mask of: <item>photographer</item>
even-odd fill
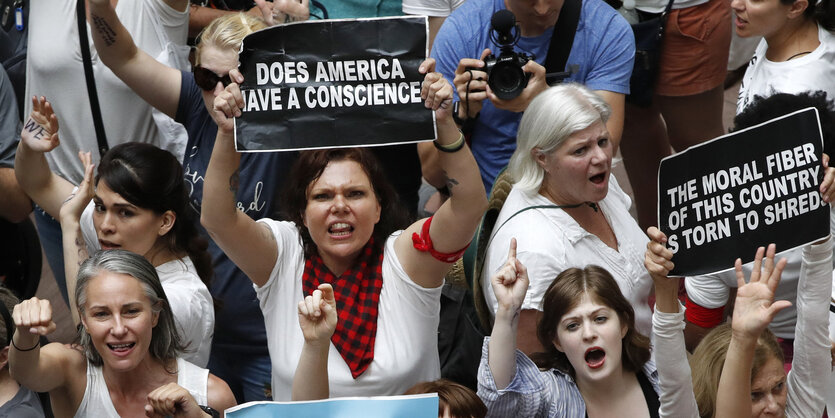
[[[455,85],[458,104],[458,114],[462,127],[470,135],[473,153],[479,165],[485,187],[489,191],[496,176],[507,163],[516,146],[515,136],[521,115],[533,98],[548,87],[545,81],[546,72],[572,71],[565,81],[582,83],[603,97],[613,110],[607,126],[616,149],[622,132],[625,94],[629,92],[629,83],[635,51],[634,38],[628,23],[609,6],[600,0],[582,0],[577,28],[565,68],[547,70],[543,65],[550,46],[561,41],[551,36],[564,3],[560,0],[537,0],[535,4],[522,0],[469,0],[449,16],[438,33],[431,54],[438,61],[438,70]],[[534,55],[535,59],[524,64],[521,69],[529,75],[526,87],[513,99],[499,99],[490,87],[484,61],[488,54],[500,55],[499,47],[491,38],[491,19],[496,11],[511,10],[519,24],[512,32],[520,34],[514,49],[517,54]],[[432,174],[424,171],[428,179]]]

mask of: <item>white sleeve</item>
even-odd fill
[[[729,287],[725,279],[725,275],[735,273],[732,271],[725,272],[689,277],[685,278],[685,285],[688,299],[700,306],[709,309],[723,307],[728,303]],[[734,276],[734,283],[736,279]]]
[[[797,295],[797,320],[792,368],[788,376],[788,388],[787,417],[813,417],[822,415],[825,404],[825,394],[829,378],[831,361],[830,342],[828,334],[829,304],[832,282],[832,237],[823,244],[803,247],[803,261]]]
[[[464,2],[464,0],[403,0],[402,5],[403,14],[416,15],[424,15],[432,17],[445,17],[447,16]]]
[[[681,418],[692,417],[699,418],[699,412],[694,395],[690,368],[688,361],[683,332],[684,327],[685,307],[680,305],[678,313],[667,313],[659,312],[656,307],[653,317],[653,328],[654,342],[653,351],[659,379],[659,399],[660,403],[659,416]]]
[[[90,201],[83,211],[79,221],[82,237],[84,240],[87,247],[88,254],[91,255],[101,249],[95,229],[93,218],[93,214],[95,207],[93,201]],[[78,187],[76,187],[73,192],[74,194]]]

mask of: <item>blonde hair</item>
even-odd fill
[[[221,49],[233,49],[238,52],[244,37],[254,32],[267,27],[263,19],[251,16],[244,13],[238,13],[220,17],[214,20],[202,30],[198,36],[195,54],[195,65],[200,65],[202,50],[207,44]]]
[[[715,412],[717,392],[731,337],[732,329],[730,323],[725,323],[713,329],[703,338],[694,351],[690,359],[690,364],[692,373],[693,389],[701,418],[713,418]],[[773,333],[766,328],[759,337],[755,348],[751,376],[752,380],[756,377],[758,372],[769,359],[776,358],[782,363],[784,359],[782,350]]]
[[[575,83],[566,83],[549,88],[538,95],[529,105],[522,116],[517,133],[517,148],[509,160],[508,171],[514,183],[514,187],[530,193],[538,191],[544,178],[545,171],[535,160],[531,152],[536,147],[543,153],[549,153],[558,148],[571,135],[598,122],[606,123],[611,113],[611,108],[602,98],[585,86]]]

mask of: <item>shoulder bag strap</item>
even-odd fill
[[[565,72],[566,63],[572,47],[581,12],[582,4],[582,0],[565,0],[556,23],[551,40],[545,62],[546,71],[549,73],[546,77],[546,83],[551,84],[561,81],[569,76],[571,72]]]
[[[87,88],[89,99],[98,145],[98,150],[101,157],[107,152],[109,148],[103,124],[93,71],[90,51],[87,32],[86,19],[85,0],[77,0],[77,9],[78,33],[80,42],[80,46],[84,67]]]

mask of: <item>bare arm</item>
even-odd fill
[[[47,392],[59,387],[64,386],[67,382],[67,365],[75,351],[56,343],[39,348],[39,337],[50,333],[55,330],[56,326],[52,319],[52,310],[49,301],[32,298],[15,306],[12,315],[16,327],[9,353],[9,370],[13,379],[32,390],[39,392]]]
[[[73,184],[53,173],[50,169],[44,154],[57,147],[59,143],[58,132],[59,127],[57,118],[52,110],[51,105],[42,97],[38,99],[33,97],[33,110],[23,128],[15,159],[15,174],[18,182],[23,191],[27,194],[43,209],[51,216],[57,219],[59,215],[59,210],[64,199],[72,192]]]
[[[625,109],[625,95],[621,93],[617,93],[604,90],[596,90],[595,93],[605,100],[611,109],[611,114],[606,124],[606,127],[610,134],[610,136],[613,146],[613,152],[616,154],[621,140],[623,129]]]
[[[243,81],[243,77],[234,69],[230,74],[237,83],[232,83],[220,94],[216,97],[212,116],[218,124],[218,132],[205,177],[201,218],[201,222],[212,238],[236,265],[258,286],[263,286],[267,281],[277,259],[277,243],[268,227],[257,222],[236,208],[236,196],[239,174],[240,154],[235,151],[233,132],[233,116],[239,115],[243,102],[238,83]]]
[[[208,380],[207,394],[208,406],[220,412],[237,405],[234,395],[226,382],[211,373]]]
[[[12,223],[17,223],[25,220],[32,211],[32,202],[20,186],[15,176],[14,168],[4,167],[0,167],[0,193],[3,197],[3,201],[0,204],[0,217]]]
[[[336,304],[331,284],[322,284],[314,292],[298,304],[298,316],[305,340],[302,352],[294,376],[292,387],[292,401],[298,401],[324,399],[329,398],[328,363],[328,357],[330,346],[330,340],[335,330],[337,322]]]
[[[86,244],[82,236],[80,224],[81,215],[93,196],[93,167],[91,153],[78,153],[85,168],[84,178],[78,188],[60,208],[60,223],[61,227],[66,281],[69,298],[69,304],[74,325],[81,323],[75,297],[77,273],[81,263],[89,257]]]
[[[175,117],[178,104],[181,84],[181,76],[180,71],[164,65],[137,47],[130,34],[122,24],[109,0],[89,0],[89,19],[92,37],[100,58],[116,75],[145,101],[170,117]],[[174,3],[183,3],[183,0],[167,0]]]
[[[442,253],[458,251],[469,243],[480,220],[487,206],[487,201],[477,164],[466,143],[462,148],[454,152],[441,152],[437,149],[439,163],[447,178],[446,183],[451,196],[436,212],[432,221],[429,232],[434,249]],[[434,59],[430,58],[421,64],[422,73],[427,74],[423,83],[422,94],[428,108],[435,110],[438,127],[438,136],[437,143],[442,146],[455,143],[462,137],[451,116],[452,106],[452,86],[438,73],[434,72]],[[425,220],[420,220],[409,227],[395,242],[395,250],[407,274],[418,285],[429,288],[440,286],[443,282],[443,276],[451,265],[438,260],[428,253],[419,251],[412,246],[412,233],[420,233]]]

